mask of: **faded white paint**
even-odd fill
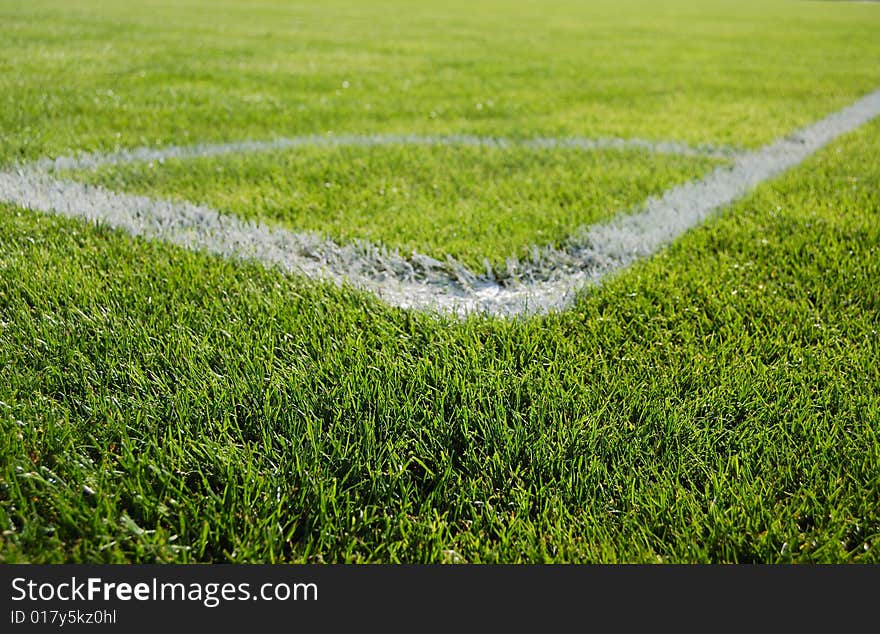
[[[40,170],[89,170],[103,166],[138,162],[161,161],[169,159],[194,159],[236,154],[245,154],[286,150],[307,147],[359,147],[404,146],[473,147],[506,149],[513,148],[536,149],[575,149],[587,151],[602,150],[641,150],[661,154],[730,158],[740,153],[735,148],[711,145],[693,146],[679,142],[616,138],[562,138],[544,137],[521,139],[467,135],[430,135],[398,134],[344,135],[312,135],[293,137],[282,137],[269,140],[244,141],[225,143],[207,143],[184,146],[171,145],[159,148],[143,148],[125,149],[110,153],[86,153],[75,156],[60,157],[40,160],[33,167]]]

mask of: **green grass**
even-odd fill
[[[243,3],[236,0],[149,0],[135,4],[110,0],[2,0],[0,10],[0,162],[90,150],[288,135],[334,132],[470,133],[506,136],[617,136],[756,147],[841,107],[880,84],[880,41],[876,5],[778,0],[713,0],[708,2],[616,0],[530,2],[491,0],[412,4],[401,0]]]
[[[161,164],[152,162],[99,168],[95,173],[78,175],[81,179],[113,189],[205,203],[241,217],[277,222],[295,230],[319,232],[343,243],[362,238],[408,252],[416,251],[444,259],[447,253],[481,271],[484,258],[497,268],[510,256],[526,257],[532,244],[560,244],[580,226],[608,218],[637,205],[650,195],[660,195],[669,187],[698,177],[722,161],[715,159],[659,155],[643,151],[588,151],[572,149],[538,150],[524,148],[412,147],[385,147],[301,148],[287,152],[189,160],[170,159]]]
[[[880,121],[838,141],[648,259],[582,295],[563,313],[515,321],[477,317],[461,321],[388,307],[372,296],[0,203],[0,560],[7,562],[365,562],[880,562],[880,160]],[[776,2],[467,3],[468,11],[397,3],[231,3],[0,2],[0,165],[85,150],[333,131],[628,136],[754,146],[808,123],[880,85],[879,7],[865,4]],[[259,187],[210,177],[249,197],[263,191],[275,168],[260,160],[221,162],[260,182]],[[197,195],[212,162],[190,165],[193,177],[168,181],[169,194]],[[617,166],[597,168],[597,179],[630,174],[621,154]],[[466,173],[503,164],[466,159],[455,153]],[[663,173],[643,181],[641,168],[627,187],[655,187]],[[516,167],[549,174],[556,168],[526,161]],[[476,112],[472,103],[492,97],[496,105]],[[552,183],[534,185],[552,198]],[[323,158],[344,171],[343,158]],[[353,88],[336,95],[343,77]]]

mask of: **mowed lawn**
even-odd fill
[[[567,311],[529,319],[453,318],[392,308],[368,294],[131,237],[116,230],[0,205],[0,560],[41,562],[880,562],[880,122],[874,121],[834,143],[650,258],[583,293]],[[880,86],[880,5],[842,2],[592,2],[365,3],[101,2],[0,2],[0,167],[83,151],[332,133],[474,134],[526,139],[543,136],[618,137],[754,148],[810,123]],[[616,152],[568,156],[391,149],[355,156],[318,152],[126,167],[96,174],[109,187],[210,202],[242,216],[292,220],[341,240],[359,237],[498,259],[532,241],[551,240],[709,168],[707,160]],[[421,187],[408,235],[367,214],[328,221],[321,175],[365,164],[337,202],[345,214],[375,195],[376,178],[402,178]],[[510,227],[520,237],[506,243],[476,233],[456,244],[447,235],[456,204],[472,203],[482,221],[498,198],[533,213]],[[314,210],[296,204],[290,173],[312,175]],[[577,203],[551,217],[539,213],[556,195]],[[443,221],[425,229],[416,221],[435,206]],[[430,200],[433,172],[443,175],[442,196]]]

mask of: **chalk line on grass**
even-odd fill
[[[737,148],[708,144],[695,146],[673,141],[653,141],[645,139],[612,137],[598,138],[567,138],[541,137],[521,139],[458,134],[454,135],[383,134],[363,135],[344,134],[340,135],[326,134],[221,143],[203,143],[184,146],[171,145],[158,148],[146,147],[120,150],[109,153],[83,153],[78,155],[42,159],[30,167],[43,171],[90,170],[109,165],[177,159],[182,160],[215,157],[232,154],[262,153],[309,147],[337,148],[342,147],[419,146],[436,147],[464,147],[510,149],[519,148],[537,150],[574,149],[587,151],[606,150],[643,150],[651,153],[710,158],[732,158],[741,153]]]
[[[707,218],[711,213],[737,200],[759,184],[795,166],[828,143],[880,115],[880,89],[820,121],[756,151],[737,155],[731,167],[719,167],[700,180],[675,187],[658,197],[648,198],[637,211],[577,230],[563,247],[535,247],[529,261],[510,261],[504,274],[475,273],[452,259],[441,261],[417,253],[405,258],[395,251],[364,242],[341,245],[314,234],[296,232],[218,212],[205,206],[125,194],[54,177],[52,170],[96,167],[113,161],[152,160],[162,150],[136,150],[108,155],[86,155],[73,159],[54,159],[0,173],[0,199],[25,208],[103,223],[130,233],[228,257],[251,259],[272,267],[373,292],[392,305],[443,312],[461,316],[471,313],[512,316],[542,313],[565,308],[580,289],[655,252]],[[193,157],[244,151],[258,146],[239,143],[175,149],[170,156]]]

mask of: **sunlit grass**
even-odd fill
[[[567,311],[533,319],[449,318],[392,308],[371,295],[126,235],[107,228],[0,204],[0,560],[44,562],[880,562],[880,144],[880,123],[874,122],[828,147],[650,258],[583,293]],[[0,164],[80,151],[335,132],[480,133],[508,136],[625,136],[756,146],[823,116],[880,84],[879,6],[853,3],[727,2],[472,3],[464,4],[359,3],[105,2],[0,2]],[[688,175],[695,163],[635,156],[471,156],[457,149],[428,153],[422,168],[404,150],[317,155],[314,170],[290,154],[103,173],[110,184],[209,200],[243,214],[283,210],[287,203],[252,207],[240,201],[294,191],[284,166],[312,174],[308,197],[317,206],[371,199],[376,185],[352,166],[408,183],[428,201],[427,175],[436,172],[463,186],[515,198],[517,192],[630,199]],[[353,169],[351,199],[323,192],[317,179],[324,168],[339,180]],[[600,187],[585,192],[574,185],[581,165],[602,159]],[[548,224],[579,221],[561,214]]]
[[[267,221],[300,231],[315,232],[341,242],[366,239],[401,251],[405,256],[414,251],[444,259],[448,254],[481,271],[485,260],[498,268],[511,256],[526,258],[532,245],[561,244],[577,228],[634,209],[648,197],[660,195],[669,187],[698,177],[724,160],[663,155],[642,151],[588,151],[576,149],[555,149],[395,146],[389,147],[306,147],[287,152],[224,156],[210,159],[178,159],[99,168],[95,173],[74,174],[77,178],[113,189],[204,203],[244,218]]]

